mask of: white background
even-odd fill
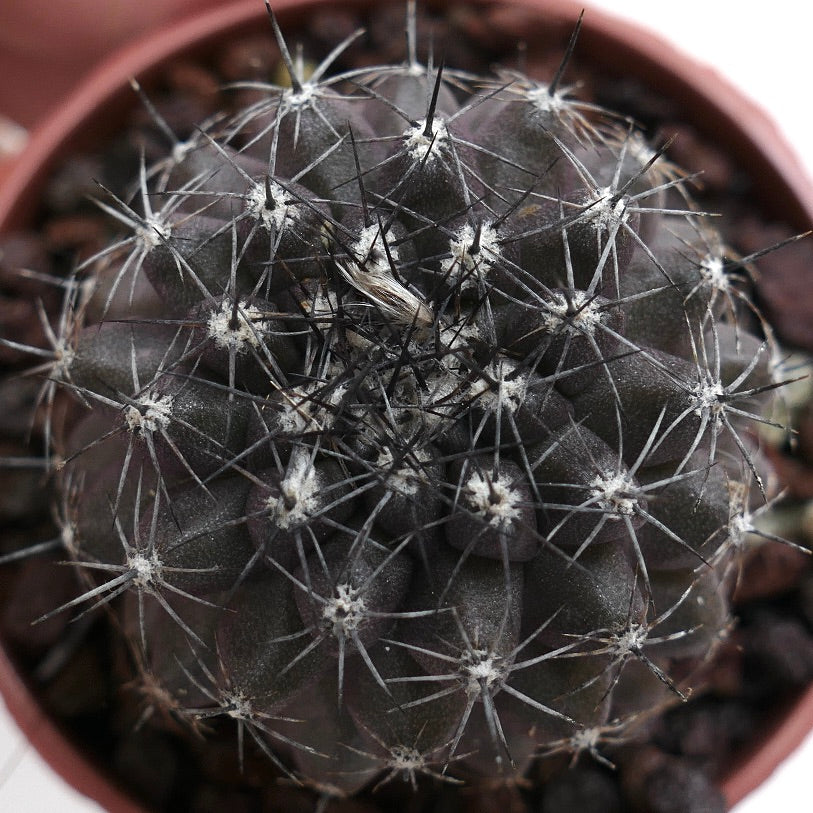
[[[651,28],[703,62],[712,65],[758,102],[777,122],[806,165],[809,176],[813,177],[813,119],[810,84],[813,74],[811,29],[805,4],[795,0],[773,0],[769,3],[748,3],[731,0],[681,0],[677,4],[653,0],[593,0],[584,6],[600,7]],[[0,811],[11,813],[99,813],[99,807],[76,794],[49,770],[23,740],[0,704]],[[813,768],[813,737],[809,736],[805,744],[768,782],[734,809],[736,813],[802,813],[810,810],[810,773]]]

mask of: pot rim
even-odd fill
[[[632,73],[645,76],[647,85],[682,101],[692,115],[685,117],[699,129],[714,132],[717,143],[723,143],[739,162],[750,167],[767,211],[778,213],[793,226],[803,231],[813,225],[813,183],[789,143],[764,111],[712,67],[701,63],[651,31],[574,0],[469,0],[478,5],[493,2],[521,7],[551,17],[556,23],[573,22],[586,5],[579,47],[583,52],[592,51],[591,62],[629,64]],[[116,114],[138,103],[129,85],[132,76],[147,81],[171,58],[204,50],[225,35],[233,34],[253,23],[264,24],[266,12],[260,0],[233,0],[146,35],[119,49],[90,71],[69,96],[38,125],[25,149],[0,174],[0,233],[16,230],[31,222],[42,187],[59,160],[97,137],[104,124],[116,120]],[[4,651],[0,641],[0,689],[13,718],[46,762],[73,787],[106,808],[126,813],[144,813],[144,808],[134,802],[77,749],[40,707],[34,695]],[[813,687],[806,689],[749,754],[721,783],[729,807],[734,805],[763,782],[800,743],[813,726]],[[273,0],[274,11],[286,15],[343,2],[338,0]],[[368,8],[376,0],[344,0],[345,4]],[[610,41],[611,47],[592,47]]]

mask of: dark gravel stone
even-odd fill
[[[620,813],[624,810],[623,800],[616,776],[607,770],[596,767],[579,765],[570,770],[566,770],[548,782],[544,789],[542,799],[536,810],[540,813]]]

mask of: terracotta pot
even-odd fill
[[[800,231],[813,224],[813,191],[789,146],[777,134],[771,122],[739,92],[707,68],[692,62],[664,41],[643,30],[594,10],[586,13],[579,45],[580,53],[590,53],[598,68],[625,65],[628,74],[646,77],[646,84],[662,94],[681,99],[686,119],[715,136],[714,140],[740,164],[749,168],[767,210]],[[146,85],[170,58],[207,52],[224,35],[267,23],[261,0],[226,2],[126,46],[91,71],[77,88],[39,126],[22,156],[9,168],[0,188],[0,233],[21,228],[32,222],[46,178],[64,156],[97,142],[114,128],[123,111],[137,103],[129,85],[129,77],[138,76]],[[25,679],[0,649],[0,687],[9,708],[27,737],[53,768],[71,784],[106,809],[120,813],[143,813],[143,809],[131,800],[81,754],[41,710]],[[763,781],[813,726],[813,688],[787,708],[767,737],[722,785],[729,803],[733,805]],[[582,4],[568,0],[512,0],[515,6],[539,10],[558,25],[571,28]],[[274,8],[283,16],[315,12],[326,0],[274,0]],[[355,5],[368,6],[375,0],[356,0]]]
[[[30,0],[24,3],[4,3],[0,9],[0,78],[0,112],[26,128],[34,126],[66,93],[70,92],[80,78],[106,55],[139,35],[182,18],[192,12],[198,13],[218,0],[86,0]]]

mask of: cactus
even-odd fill
[[[218,118],[141,172],[133,200],[103,195],[99,205],[126,228],[125,236],[80,268],[52,337],[45,399],[64,389],[79,403],[78,420],[47,433],[59,485],[62,539],[83,584],[76,597],[49,614],[110,608],[134,655],[147,715],[201,732],[207,721],[228,717],[285,775],[340,795],[397,777],[519,776],[542,754],[589,752],[602,761],[602,742],[618,743],[645,718],[696,690],[695,677],[732,622],[727,596],[767,486],[755,431],[779,386],[771,331],[747,296],[748,258],[735,258],[690,195],[690,180],[626,120],[573,98],[558,74],[545,84],[506,68],[487,78],[416,59],[413,12],[408,17],[409,57],[406,63],[329,75],[336,52],[306,77],[271,16],[290,84],[254,87],[254,101],[227,120]]]

